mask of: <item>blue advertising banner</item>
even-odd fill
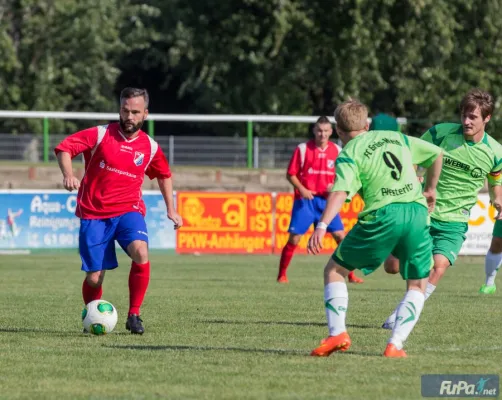
[[[76,206],[76,193],[72,193],[62,190],[0,190],[0,249],[8,250],[23,249],[53,249],[78,248],[78,235],[80,224],[79,219],[74,215]],[[146,221],[148,230],[151,249],[175,249],[175,233],[173,223],[166,217],[166,209],[161,193],[156,191],[144,191],[143,195],[147,211]]]

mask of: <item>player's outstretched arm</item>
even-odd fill
[[[65,189],[69,191],[78,190],[80,186],[79,180],[73,174],[72,161],[71,156],[69,153],[61,151],[57,154],[57,158],[60,169],[63,175],[63,185]]]
[[[341,209],[348,196],[347,192],[343,191],[336,191],[329,194],[326,207],[314,232],[309,240],[307,249],[310,254],[318,254],[322,248],[322,242],[328,226]]]
[[[177,229],[183,225],[183,221],[180,215],[176,212],[174,204],[173,189],[172,178],[171,177],[167,178],[158,178],[157,181],[165,202],[167,210],[167,216],[174,224],[174,228]]]

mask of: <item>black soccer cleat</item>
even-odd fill
[[[145,331],[143,326],[142,323],[143,322],[141,318],[137,315],[133,314],[128,317],[125,328],[130,331],[133,334],[138,334],[142,335]]]

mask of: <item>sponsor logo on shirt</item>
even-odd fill
[[[483,173],[481,169],[477,167],[471,171],[471,176],[474,178],[481,178],[483,175]]]
[[[398,196],[403,195],[413,190],[414,186],[410,183],[400,188],[396,189],[386,188],[382,188],[381,191],[382,196]]]
[[[133,148],[129,146],[123,145],[121,145],[120,150],[120,151],[125,152],[132,153]]]
[[[308,174],[319,175],[334,175],[334,172],[332,171],[326,171],[316,170],[311,167],[307,170]]]
[[[107,171],[119,174],[119,175],[123,175],[136,179],[137,177],[137,175],[111,167],[107,165],[106,164],[104,160],[102,160],[99,165],[100,165],[101,168],[106,168]]]
[[[328,168],[333,169],[335,165],[335,160],[328,160],[327,165]]]
[[[135,152],[134,155],[134,164],[137,166],[139,166],[143,164],[144,158],[144,153],[139,152]]]
[[[483,172],[481,168],[477,167],[474,168],[469,165],[454,159],[448,157],[444,157],[444,166],[457,170],[468,172],[470,171],[470,175],[474,178],[477,179],[483,177]]]

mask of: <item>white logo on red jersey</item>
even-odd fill
[[[318,158],[326,158],[326,154],[324,153],[318,153]]]
[[[143,164],[144,158],[144,153],[139,152],[135,152],[134,157],[134,164],[137,166],[139,166]]]
[[[333,169],[335,165],[335,160],[328,160],[327,165],[327,167]]]
[[[105,168],[105,162],[106,161],[102,160],[99,165],[101,169],[102,168]]]

